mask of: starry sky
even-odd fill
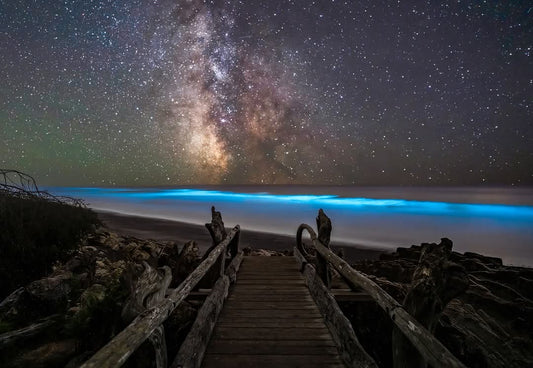
[[[43,185],[97,185],[282,184],[432,185],[533,185],[533,62],[533,4],[529,1],[421,1],[363,0],[359,1],[249,0],[236,1],[202,0],[0,0],[0,167],[20,169],[32,175]]]

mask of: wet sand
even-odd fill
[[[127,215],[111,212],[96,211],[100,219],[111,231],[124,235],[147,239],[152,239],[162,241],[174,241],[181,244],[194,239],[202,252],[208,249],[211,244],[211,239],[207,230],[204,226],[162,219]],[[278,251],[291,250],[295,245],[296,233],[294,237],[282,235],[252,231],[241,229],[239,248],[250,247],[256,249],[266,249]],[[345,260],[352,262],[364,259],[377,259],[385,250],[353,244],[343,244],[332,242],[331,246],[334,251],[343,248]],[[229,227],[236,224],[224,224]]]

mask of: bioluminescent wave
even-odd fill
[[[453,239],[457,251],[471,251],[501,257],[508,263],[533,266],[533,206],[483,203],[463,203],[394,199],[379,199],[319,194],[274,194],[265,192],[247,193],[228,191],[197,189],[123,188],[48,188],[52,193],[78,197],[86,200],[92,208],[140,216],[161,218],[191,223],[203,224],[210,219],[209,208],[213,205],[222,212],[225,223],[229,226],[238,223],[245,229],[283,234],[294,235],[299,224],[303,222],[313,224],[318,209],[323,208],[332,220],[333,226],[332,240],[344,243],[392,248],[425,242],[439,241],[442,236]]]

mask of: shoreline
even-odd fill
[[[173,241],[181,245],[191,240],[195,241],[203,254],[211,245],[211,238],[205,226],[172,220],[124,214],[116,212],[92,209],[97,213],[98,217],[109,230],[123,235],[146,239],[151,239],[161,241]],[[255,249],[264,249],[278,251],[292,250],[296,241],[296,233],[292,236],[241,229],[239,249],[249,247]],[[392,252],[391,249],[367,247],[363,245],[343,243],[332,241],[331,246],[335,251],[343,248],[345,260],[350,263],[365,259],[372,260],[377,260],[382,253]],[[236,224],[225,224],[231,226]]]

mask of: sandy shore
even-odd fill
[[[104,224],[112,231],[125,235],[141,238],[158,240],[163,241],[174,241],[178,243],[184,243],[191,240],[195,240],[202,252],[209,248],[211,244],[211,239],[207,229],[203,226],[161,219],[126,215],[112,212],[107,212],[97,211],[99,217]],[[240,244],[240,248],[249,247],[257,249],[266,249],[280,251],[289,250],[293,248],[295,244],[295,237],[275,234],[252,231],[241,229]],[[377,259],[384,250],[348,244],[338,244],[332,243],[331,246],[334,250],[343,249],[345,254],[345,259],[349,262],[365,259]],[[227,224],[225,225],[231,226],[234,224]]]

